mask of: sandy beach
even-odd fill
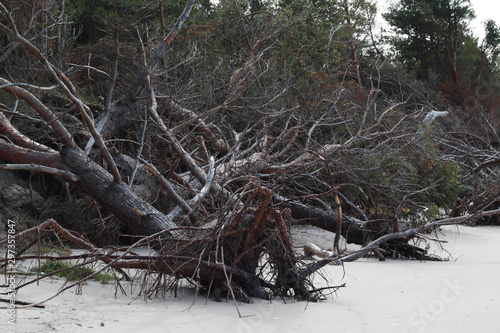
[[[47,332],[152,332],[309,332],[336,331],[353,333],[362,332],[497,332],[500,325],[500,289],[497,284],[500,273],[500,260],[496,251],[500,248],[500,227],[443,227],[439,238],[447,241],[443,251],[434,245],[430,251],[451,260],[442,262],[425,262],[389,259],[382,263],[374,258],[366,258],[341,266],[329,266],[321,272],[334,285],[347,284],[330,299],[315,303],[276,300],[268,301],[255,299],[253,304],[240,303],[236,306],[232,301],[219,303],[202,295],[195,296],[194,288],[184,285],[177,298],[170,296],[163,300],[145,300],[137,295],[138,288],[124,296],[111,284],[103,284],[93,281],[84,286],[80,296],[74,288],[45,303],[45,308],[18,309],[16,315],[16,325],[7,325],[7,316],[2,316],[2,331],[32,333]],[[16,297],[20,300],[31,302],[41,301],[55,294],[62,284],[60,278],[21,289]],[[327,248],[332,236],[323,231],[309,228],[295,231],[297,242],[310,241]],[[318,285],[325,283],[317,275]]]

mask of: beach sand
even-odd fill
[[[429,251],[451,260],[442,262],[425,262],[396,259],[391,259],[381,262],[374,258],[365,258],[340,266],[328,266],[322,272],[332,286],[346,283],[330,299],[315,303],[277,300],[268,301],[255,299],[253,304],[226,302],[218,303],[201,295],[195,296],[194,288],[184,284],[176,298],[171,295],[164,300],[157,299],[149,300],[137,296],[138,288],[126,295],[116,292],[114,284],[103,284],[93,281],[84,286],[80,296],[74,288],[45,303],[45,309],[31,308],[16,310],[16,325],[9,325],[5,310],[1,310],[0,330],[10,332],[38,333],[43,332],[118,332],[122,333],[157,332],[335,332],[347,333],[362,332],[476,332],[486,333],[500,331],[500,258],[497,252],[500,248],[500,227],[480,227],[455,226],[443,228],[439,238],[447,241],[442,252],[435,244]],[[20,290],[16,299],[29,302],[41,301],[54,295],[63,283],[60,279],[33,284]],[[324,248],[331,247],[332,234],[309,227],[294,230],[294,237],[299,243],[311,241]],[[318,287],[326,283],[317,275]]]

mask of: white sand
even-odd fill
[[[72,289],[45,304],[45,309],[18,309],[16,326],[8,326],[6,314],[0,322],[0,330],[11,332],[118,332],[122,333],[157,332],[340,332],[482,332],[500,332],[500,261],[498,253],[500,242],[500,227],[461,227],[444,227],[445,235],[439,237],[448,241],[444,248],[452,255],[450,262],[421,262],[405,260],[388,260],[382,263],[374,259],[362,259],[345,265],[345,271],[339,266],[329,266],[323,272],[335,286],[346,282],[346,288],[341,288],[333,299],[317,303],[302,302],[286,304],[279,300],[271,301],[255,300],[255,304],[238,304],[239,312],[248,317],[240,318],[234,303],[217,303],[199,296],[193,306],[194,290],[185,288],[181,297],[164,300],[147,300],[118,294],[115,299],[113,286],[93,282],[84,287],[82,295],[76,295]],[[39,301],[53,295],[60,286],[60,282],[47,282],[21,289],[17,297],[21,301]],[[329,234],[308,229],[300,232],[304,241],[316,241],[317,245],[326,247],[332,242]]]

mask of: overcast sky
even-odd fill
[[[484,22],[488,19],[493,19],[500,26],[500,0],[470,0],[473,8],[476,14],[476,19],[472,21],[470,26],[473,31],[475,35],[482,38],[484,35]],[[397,1],[398,0],[378,0],[378,8],[379,14],[385,12],[390,3]]]
[[[489,19],[493,19],[499,26],[500,24],[500,1],[496,0],[471,0],[472,6],[476,14],[476,19],[471,23],[471,27],[475,32],[475,34],[481,37],[484,36],[484,22]]]

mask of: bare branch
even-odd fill
[[[61,70],[51,64],[47,58],[42,53],[39,49],[28,40],[23,37],[18,31],[15,23],[11,15],[1,2],[0,4],[0,9],[10,22],[13,30],[9,29],[2,24],[0,26],[9,32],[31,52],[37,59],[43,63],[55,81],[60,85],[64,92],[77,106],[83,119],[87,125],[95,141],[113,176],[115,182],[120,183],[121,179],[119,172],[102,138],[95,128],[93,121],[89,115],[90,110],[88,108],[80,99],[76,97],[76,90],[71,82]],[[65,137],[63,143],[72,149],[76,149],[76,144]],[[1,83],[6,84],[11,83],[2,79]]]
[[[500,159],[496,158],[498,159],[492,159],[488,160],[476,167],[473,171],[473,173],[477,173],[483,169],[491,167],[500,164]]]
[[[71,173],[66,171],[45,166],[32,164],[4,164],[0,165],[0,169],[11,170],[26,170],[51,174],[57,177],[67,181],[71,181],[76,182],[81,178]]]
[[[35,161],[40,165],[42,165],[58,169],[65,170],[61,155],[59,153],[45,152],[38,151],[27,148],[21,147],[12,143],[9,143],[1,139],[0,140],[0,158],[1,158],[12,163],[29,164]]]
[[[52,128],[63,144],[72,149],[76,149],[78,147],[74,141],[71,135],[64,126],[42,102],[32,94],[26,90],[22,88],[15,86],[11,85],[11,83],[3,78],[0,78],[0,84],[6,86],[2,89],[22,100],[26,101],[49,125]]]
[[[144,86],[146,78],[148,77],[153,69],[160,58],[165,49],[173,40],[179,32],[182,26],[189,16],[190,12],[197,0],[188,0],[188,1],[183,11],[172,28],[170,32],[163,40],[146,66],[143,71],[137,79],[135,83],[129,91],[128,95],[131,100],[135,100],[138,92],[140,88]]]
[[[0,133],[4,135],[13,143],[21,147],[31,149],[38,151],[48,152],[53,153],[57,153],[56,151],[31,139],[27,137],[21,133],[14,127],[12,125],[5,115],[0,111]]]
[[[163,189],[166,191],[169,198],[173,200],[188,216],[193,224],[196,223],[196,218],[193,211],[189,205],[185,202],[183,198],[179,196],[170,183],[157,169],[155,166],[141,158],[139,159],[145,166],[158,180]]]
[[[485,211],[474,215],[448,218],[432,222],[409,230],[387,234],[370,243],[354,253],[343,256],[328,257],[313,264],[304,269],[304,274],[310,274],[330,263],[335,262],[349,262],[354,261],[364,256],[369,252],[379,248],[383,244],[391,240],[399,239],[406,240],[419,235],[424,232],[441,226],[461,224],[469,222],[479,218],[500,214],[500,209],[495,209],[497,210]]]
[[[214,165],[215,161],[213,157],[210,158],[209,170],[207,176],[207,181],[201,191],[192,199],[187,203],[191,209],[195,209],[200,203],[210,190],[211,186],[212,186],[215,173]],[[167,215],[172,219],[176,216],[180,214],[180,206],[178,206]],[[195,213],[192,210],[191,214]]]

